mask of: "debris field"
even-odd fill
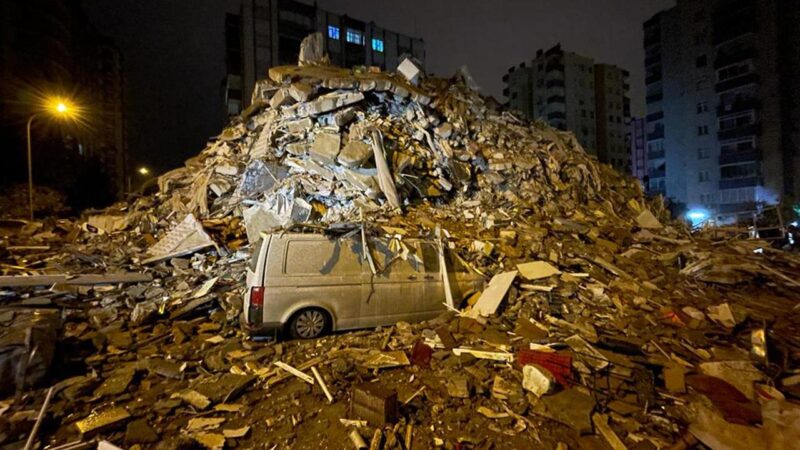
[[[756,240],[692,232],[682,223],[672,221],[660,200],[646,200],[637,182],[588,156],[571,134],[519,119],[476,91],[465,69],[449,79],[426,78],[421,67],[407,59],[394,74],[366,68],[342,69],[302,57],[299,65],[270,68],[269,78],[258,82],[251,106],[184,167],[160,176],[157,193],[83,215],[83,219],[4,223],[0,281],[4,391],[0,435],[5,448],[90,448],[255,448],[484,449],[525,448],[591,449],[722,448],[789,448],[800,435],[800,258]],[[376,275],[391,265],[422,257],[404,243],[417,238],[436,240],[450,265],[460,265],[484,277],[486,289],[460,298],[443,298],[442,315],[431,321],[335,334],[314,340],[273,340],[247,336],[240,328],[245,271],[252,248],[263,232],[325,233],[330,239],[369,235],[393,251],[393,258],[365,257]]]

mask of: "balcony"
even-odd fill
[[[645,67],[649,67],[656,64],[660,64],[661,62],[661,55],[659,54],[654,54],[656,55],[647,56],[645,59]]]
[[[547,103],[565,103],[565,96],[561,95],[554,95],[547,98]]]
[[[509,95],[509,88],[507,87],[505,88],[504,88],[502,92],[503,96],[508,97]]]
[[[719,82],[715,86],[715,92],[719,93],[723,92],[751,84],[758,83],[759,79],[758,75],[755,73],[750,73],[736,77]]]
[[[562,120],[566,120],[566,115],[564,112],[556,111],[554,112],[549,112],[547,116],[548,120],[555,120],[559,119]]]
[[[754,58],[757,56],[757,52],[755,48],[739,48],[730,50],[718,52],[714,61],[714,68],[716,69],[746,60]]]
[[[648,160],[664,159],[665,155],[665,151],[663,150],[659,150],[657,151],[652,151],[647,153]]]
[[[558,87],[565,87],[565,83],[563,79],[552,79],[547,81],[546,86],[547,88]]]
[[[646,98],[646,103],[648,104],[657,102],[662,100],[663,98],[663,93],[658,93],[656,94],[648,95]]]
[[[741,202],[737,203],[730,203],[720,204],[717,211],[721,214],[734,214],[739,213],[757,211],[757,204],[754,202]]]
[[[718,131],[718,139],[721,141],[741,138],[745,137],[756,136],[760,134],[761,128],[759,123],[750,124],[728,129]]]
[[[505,84],[506,83],[509,81],[509,74],[507,73],[503,75],[502,80]]]
[[[657,72],[650,75],[645,78],[645,82],[646,84],[650,84],[658,82],[662,80],[662,75],[660,71]]]
[[[737,99],[732,103],[727,105],[719,104],[716,110],[718,117],[723,117],[729,115],[747,111],[754,110],[760,107],[760,102],[755,98],[743,98],[741,99]]]
[[[725,179],[721,179],[719,183],[719,189],[731,189],[747,187],[751,187],[760,186],[764,184],[760,176],[751,176],[749,177],[737,178]]]
[[[664,137],[664,130],[663,128],[659,128],[650,133],[647,134],[647,139],[648,141],[665,138]]]
[[[644,47],[649,47],[656,44],[660,43],[661,38],[660,33],[660,29],[652,32],[647,32],[644,39]]]
[[[666,174],[666,170],[665,168],[662,168],[658,169],[652,169],[648,170],[648,175],[651,180],[655,178],[664,178]]]
[[[746,162],[756,161],[760,161],[762,157],[761,151],[757,149],[753,149],[748,151],[741,151],[725,153],[721,154],[719,158],[719,164],[722,165]]]
[[[556,71],[560,72],[564,72],[564,64],[556,61],[555,62],[551,62],[546,65],[546,72]]]
[[[663,119],[664,115],[663,111],[659,111],[657,112],[651,113],[646,116],[646,120],[648,123]]]

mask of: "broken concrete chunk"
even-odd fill
[[[128,387],[131,383],[135,374],[135,370],[132,368],[124,368],[116,371],[108,378],[95,390],[94,395],[99,397],[119,395],[126,391]]]
[[[327,64],[327,57],[325,53],[325,38],[321,32],[316,32],[308,35],[301,42],[299,51],[298,62],[298,66],[318,65]]]
[[[571,388],[552,395],[544,396],[534,405],[533,409],[536,413],[552,419],[568,426],[576,431],[580,434],[586,434],[592,431],[592,424],[590,415],[595,406],[595,400],[589,395],[577,388]]]
[[[251,427],[249,426],[239,428],[231,429],[223,429],[223,435],[227,438],[242,438],[246,436],[249,432]]]
[[[325,132],[317,134],[309,150],[309,155],[316,160],[328,164],[334,164],[339,153],[341,137],[338,133],[332,133]]]
[[[665,385],[668,391],[675,393],[682,393],[686,391],[685,384],[685,378],[686,368],[676,364],[672,364],[667,367],[665,367],[663,373],[664,373]]]
[[[649,210],[645,209],[637,216],[636,220],[637,224],[642,228],[647,229],[659,229],[664,227],[653,214]]]
[[[340,164],[349,168],[355,168],[359,167],[372,156],[372,150],[369,145],[361,141],[351,141],[347,143],[339,154],[337,160]]]
[[[271,108],[278,108],[284,105],[290,104],[293,100],[291,96],[288,88],[280,88],[272,97],[269,102]]]
[[[295,101],[300,102],[304,102],[308,100],[313,91],[313,87],[306,83],[297,82],[292,84],[289,88],[289,92],[291,96]]]
[[[523,366],[523,388],[528,391],[539,397],[549,392],[554,388],[556,381],[552,373],[543,367],[533,364]]]
[[[302,156],[306,155],[309,145],[304,141],[300,141],[298,142],[294,142],[286,144],[285,149],[289,154],[296,156]]]
[[[707,308],[709,318],[715,322],[727,328],[732,328],[736,326],[736,320],[729,304],[727,302],[719,305],[711,306]]]
[[[554,275],[558,275],[562,272],[548,262],[542,261],[536,261],[516,265],[520,275],[529,280],[535,280],[549,277]]]
[[[352,392],[350,409],[351,413],[355,418],[366,420],[370,425],[379,427],[389,423],[394,423],[398,420],[399,408],[396,391],[385,386],[379,383],[367,383],[354,386]]]
[[[467,378],[463,376],[456,375],[451,377],[447,381],[447,389],[448,393],[451,397],[460,398],[469,398],[470,396],[468,382]]]
[[[311,131],[313,127],[313,120],[307,117],[305,118],[286,122],[287,131],[291,134],[294,135],[304,136],[307,132]]]
[[[218,428],[221,424],[225,422],[225,418],[201,417],[189,419],[186,430],[191,431],[210,430]]]
[[[210,433],[200,432],[192,435],[193,439],[207,449],[212,450],[222,450],[225,446],[225,437],[223,434],[215,433]]]
[[[144,444],[157,442],[160,439],[158,435],[148,423],[146,419],[139,419],[129,423],[126,429],[124,443],[128,446],[136,444]]]
[[[444,139],[449,138],[453,131],[453,126],[449,122],[445,122],[440,125],[434,129],[436,135]]]
[[[422,69],[413,61],[409,58],[405,58],[397,67],[397,72],[401,75],[412,84],[417,84],[420,80],[422,73]]]
[[[211,403],[208,397],[205,396],[194,390],[186,390],[176,395],[182,400],[198,409],[206,409]]]
[[[363,93],[359,92],[351,93],[346,92],[342,93],[333,92],[319,97],[313,101],[307,102],[302,104],[302,108],[298,108],[298,115],[302,117],[309,116],[315,116],[332,111],[339,108],[360,102],[364,99]]]

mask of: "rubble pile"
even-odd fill
[[[42,278],[4,277],[0,287],[7,309],[0,317],[8,325],[31,309],[62,307],[64,326],[62,345],[72,357],[49,393],[17,377],[16,396],[7,400],[0,425],[0,438],[10,444],[33,436],[50,445],[107,441],[124,448],[175,448],[194,445],[209,448],[615,448],[688,448],[700,442],[711,448],[788,448],[800,429],[800,387],[798,317],[800,259],[759,241],[691,234],[683,224],[670,221],[659,201],[646,202],[637,182],[586,156],[572,134],[521,121],[476,93],[466,71],[449,80],[426,79],[410,60],[394,74],[308,64],[273,68],[253,93],[253,104],[196,157],[159,179],[159,193],[88,216],[80,226],[28,224],[5,239],[3,274],[27,274]],[[434,321],[339,334],[309,341],[268,342],[246,338],[238,327],[246,259],[261,233],[291,230],[342,236],[358,232],[382,240],[402,259],[415,257],[404,241],[421,237],[440,240],[456,263],[486,277],[486,289],[461,299]],[[17,339],[17,346],[33,348],[31,339]]]

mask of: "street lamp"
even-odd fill
[[[148,175],[150,172],[150,170],[146,167],[143,166],[138,169],[138,173],[144,176]]]
[[[58,97],[46,99],[44,111],[59,118],[72,118],[76,116],[78,112],[76,108],[66,99]],[[29,217],[31,221],[34,219],[34,198],[33,187],[32,164],[31,133],[31,127],[33,120],[42,112],[40,111],[31,115],[27,122],[26,131],[27,129],[27,152],[28,174],[29,206]]]

